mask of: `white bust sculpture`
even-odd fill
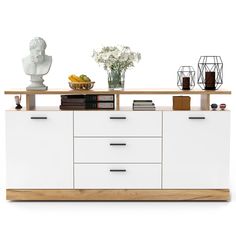
[[[31,84],[25,89],[30,90],[47,90],[47,86],[44,85],[43,75],[46,75],[49,71],[51,67],[52,61],[52,57],[50,56],[45,55],[45,50],[47,46],[45,41],[41,38],[40,37],[36,37],[30,41],[30,55],[22,59],[24,71],[26,74],[31,76]]]

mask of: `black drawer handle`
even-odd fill
[[[31,119],[35,119],[39,120],[40,119],[44,119],[44,120],[48,118],[46,117],[31,117]]]
[[[126,172],[126,169],[110,169],[110,172]]]
[[[126,143],[110,143],[110,146],[126,146]]]
[[[196,120],[202,120],[206,118],[204,117],[189,117],[189,119]]]
[[[126,117],[110,117],[110,119],[120,119],[118,120],[122,119],[126,119]]]

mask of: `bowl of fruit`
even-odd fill
[[[93,88],[95,82],[92,82],[89,77],[83,74],[79,76],[72,74],[74,75],[71,75],[67,78],[70,80],[69,83],[70,88],[74,90],[88,90]]]

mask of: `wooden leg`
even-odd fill
[[[116,110],[120,110],[120,95],[118,94],[116,94]]]
[[[35,109],[35,95],[28,95],[27,93],[26,98],[26,110],[31,110]]]
[[[210,94],[201,94],[201,110],[209,110],[210,108]]]

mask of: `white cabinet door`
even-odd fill
[[[228,188],[229,161],[230,111],[206,111],[202,112],[192,111],[175,111],[173,112],[163,112],[163,188],[168,189],[217,189]]]
[[[6,143],[7,165],[7,188],[22,189],[58,189],[73,188],[73,111],[18,111],[6,111]]]

